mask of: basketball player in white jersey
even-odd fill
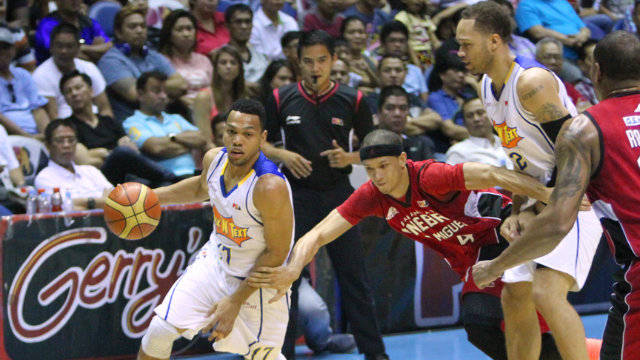
[[[198,333],[212,331],[210,339],[215,339],[214,350],[240,354],[249,359],[285,359],[280,353],[288,322],[288,295],[272,305],[264,301],[276,295],[275,289],[258,289],[249,286],[245,278],[255,266],[281,266],[286,260],[292,246],[294,221],[291,193],[288,182],[275,165],[261,153],[260,148],[266,139],[264,108],[257,101],[237,100],[232,106],[227,120],[223,140],[226,148],[212,149],[205,155],[202,174],[155,190],[161,204],[188,203],[210,199],[214,216],[214,229],[208,242],[204,245],[193,264],[189,266],[168,292],[163,302],[155,310],[155,315],[143,339],[137,359],[169,359],[173,342],[181,336],[190,339]]]
[[[533,60],[517,57],[511,53],[507,44],[511,33],[511,23],[508,15],[497,3],[486,1],[473,5],[465,10],[457,27],[456,37],[460,45],[459,55],[471,73],[485,74],[481,84],[481,98],[507,153],[517,169],[533,176],[543,183],[553,184],[555,139],[563,123],[577,113],[559,77]],[[581,212],[571,231],[550,254],[506,271],[502,277],[505,284],[502,296],[508,357],[517,360],[537,360],[540,352],[540,332],[536,314],[536,307],[543,316],[550,328],[563,359],[588,359],[584,328],[578,315],[566,298],[568,291],[577,291],[583,286],[602,232],[596,215],[591,210]],[[513,202],[513,213],[500,230],[506,238],[512,238],[543,205],[515,195]]]

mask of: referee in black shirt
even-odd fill
[[[335,59],[332,38],[324,31],[305,32],[299,40],[298,49],[302,81],[275,90],[266,103],[268,140],[271,144],[281,142],[284,148],[278,149],[267,143],[263,148],[264,153],[271,159],[281,162],[285,165],[283,171],[291,183],[294,203],[296,237],[300,237],[309,231],[331,211],[347,199],[353,191],[348,178],[352,164],[360,162],[359,154],[352,151],[352,136],[354,132],[362,140],[373,128],[371,114],[361,92],[334,82],[330,80],[330,72]],[[365,359],[388,359],[381,337],[375,314],[373,298],[365,270],[363,245],[358,233],[354,228],[326,247],[339,283],[343,309],[355,338],[360,352],[365,354]],[[297,281],[292,288],[290,322],[282,352],[290,360],[295,356],[294,348],[297,313]]]

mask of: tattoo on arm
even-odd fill
[[[556,203],[569,203],[575,205],[576,210],[580,205],[581,199],[585,192],[589,182],[590,166],[590,162],[589,158],[590,154],[588,147],[581,141],[579,133],[569,127],[557,144],[556,151],[556,161],[558,169],[558,176],[555,188],[551,196],[550,201]]]
[[[544,86],[542,85],[538,85],[537,87],[524,94],[521,98],[521,101],[525,101],[531,98],[532,97],[544,88]]]
[[[547,122],[559,119],[566,115],[567,115],[567,111],[562,107],[557,106],[556,104],[550,103],[546,103],[539,108],[536,112],[535,115],[538,121],[541,123]]]

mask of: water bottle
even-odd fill
[[[38,203],[38,193],[35,189],[31,189],[28,194],[28,196],[26,202],[26,214],[29,215],[34,215],[37,213]]]
[[[46,193],[44,189],[38,189],[38,212],[41,213],[47,213],[51,212],[51,204],[49,195],[47,194]]]
[[[63,200],[60,192],[60,188],[56,187],[51,197],[51,211],[54,212],[58,212],[62,211],[62,206]]]
[[[63,211],[68,213],[73,211],[73,200],[71,194],[71,193],[68,189],[65,193],[65,194],[62,205],[62,209]]]

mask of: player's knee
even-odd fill
[[[503,309],[512,310],[521,308],[524,302],[530,301],[531,293],[531,288],[530,283],[511,283],[509,284],[505,284],[502,290],[501,295],[501,302]]]
[[[160,359],[167,359],[171,356],[171,351],[174,341],[180,337],[180,334],[176,328],[164,320],[157,316],[154,316],[145,335],[142,339],[141,348],[144,353],[149,356]]]

